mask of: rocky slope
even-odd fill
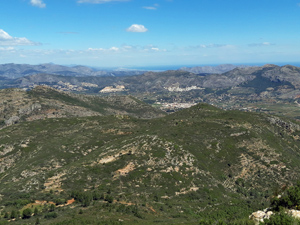
[[[115,221],[119,218],[126,224],[139,223],[157,223],[168,224],[183,223],[197,224],[200,218],[226,219],[228,222],[248,217],[250,213],[267,205],[273,189],[278,186],[290,185],[299,178],[300,149],[299,145],[300,125],[289,120],[267,115],[223,110],[204,104],[200,104],[164,117],[144,120],[122,115],[78,117],[51,118],[24,122],[0,130],[0,192],[4,209],[10,209],[11,203],[17,199],[32,199],[53,201],[63,197],[68,198],[74,196],[79,199],[77,189],[89,195],[98,192],[113,197],[116,201],[93,199],[93,204],[86,213],[86,220],[91,222],[95,215],[100,215]],[[84,218],[58,211],[59,217],[54,221],[63,223],[76,224]],[[57,92],[42,89],[35,92],[39,96],[56,99]],[[122,214],[131,205],[138,207],[129,212]],[[73,207],[82,207],[79,200]],[[98,213],[91,214],[87,213],[97,209]],[[75,209],[66,207],[67,212]],[[71,218],[78,218],[76,222]]]
[[[109,115],[127,115],[144,118],[150,118],[162,116],[165,114],[164,113],[140,101],[129,96],[122,96],[100,97],[84,95],[78,95],[64,92],[45,86],[38,86],[30,91],[26,91],[19,89],[5,89],[0,91],[0,120],[1,126],[8,126],[23,121],[31,121],[40,119],[51,118],[78,117]]]

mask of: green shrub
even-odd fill
[[[92,193],[80,191],[72,191],[71,196],[72,197],[76,200],[77,200],[83,204],[81,205],[85,207],[89,206],[94,197]]]
[[[66,203],[66,199],[58,198],[59,199],[55,199],[55,201],[54,201],[56,205],[61,205]]]
[[[278,198],[276,197],[271,200],[271,206],[274,210],[279,211],[281,207],[286,208],[298,208],[296,207],[300,206],[300,182],[298,182],[297,185],[291,187],[285,192],[281,198]]]
[[[52,204],[51,203],[49,211],[52,212],[55,210],[55,206],[56,205]]]
[[[17,213],[14,209],[13,211],[12,209],[10,217],[12,219],[17,218]]]
[[[39,213],[39,211],[37,207],[36,206],[34,210],[34,214],[36,217]]]
[[[274,214],[269,218],[271,219],[265,219],[263,224],[268,225],[292,225],[294,222],[294,218],[292,217],[286,213],[282,211],[279,213]]]
[[[46,219],[58,218],[56,217],[58,216],[56,212],[51,212],[47,213],[44,217]]]
[[[36,218],[36,220],[35,225],[39,225],[40,223],[40,222],[39,218]]]
[[[114,199],[113,196],[109,195],[107,195],[106,194],[105,201],[109,201],[107,202],[112,203]]]
[[[199,225],[212,225],[213,223],[213,221],[211,220],[200,220],[199,223]]]
[[[8,212],[5,212],[4,217],[5,218],[7,218],[5,219],[9,218],[9,216]]]
[[[22,217],[23,219],[27,219],[31,217],[32,213],[32,210],[29,208],[25,209],[24,209],[22,213]]]

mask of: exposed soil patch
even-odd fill
[[[60,174],[59,174],[55,176],[48,178],[46,182],[44,184],[46,192],[47,191],[53,190],[54,191],[58,191],[60,192],[64,190],[61,187],[62,183],[61,181],[65,180],[62,178],[65,174],[66,173],[62,173]]]
[[[114,178],[121,176],[126,176],[129,172],[134,170],[135,168],[135,167],[134,163],[130,162],[128,165],[123,168],[118,170],[113,173],[115,173]]]

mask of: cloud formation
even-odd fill
[[[161,49],[156,46],[151,45],[143,46],[135,45],[137,46],[131,45],[124,45],[120,47],[101,48],[90,48],[86,51],[91,52],[95,52],[101,53],[99,52],[106,53],[114,53],[133,52],[137,53],[148,52],[164,52],[168,51],[165,49]]]
[[[145,6],[142,8],[146,9],[151,10],[156,10],[157,9],[159,5],[157,4],[152,5],[154,6]]]
[[[15,50],[14,47],[0,47],[0,51],[11,51]]]
[[[13,37],[8,34],[8,33],[1,29],[0,30],[0,46],[28,46],[39,45],[41,44],[37,43],[31,41],[24,37],[19,38],[17,37]]]
[[[150,10],[156,10],[158,8],[151,6],[146,6],[142,8]]]
[[[44,0],[32,0],[30,1],[31,5],[41,8],[45,8],[46,6],[46,4],[42,1]]]
[[[248,45],[248,46],[253,47],[259,47],[268,46],[275,45],[275,44],[268,42],[264,42],[260,43],[253,43]]]
[[[131,1],[129,0],[79,0],[76,2],[81,3],[87,3],[96,4],[100,4],[112,2],[122,2]]]
[[[187,48],[192,49],[203,49],[214,48],[218,48],[231,47],[231,45],[225,44],[199,44],[201,45],[194,46],[190,46]]]
[[[119,52],[123,50],[117,47],[113,46],[113,47],[105,49],[106,48],[90,48],[86,51],[92,52],[96,52],[109,53]]]
[[[145,25],[132,24],[134,25],[132,25],[128,28],[125,30],[128,32],[146,32],[149,30],[143,26]]]

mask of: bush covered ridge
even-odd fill
[[[287,119],[261,114],[236,111],[227,111],[205,104],[199,104],[190,108],[162,117],[150,119],[142,119],[125,115],[103,115],[75,117],[71,115],[63,118],[49,118],[22,122],[0,129],[0,188],[3,223],[11,218],[12,213],[16,219],[15,224],[36,223],[37,217],[42,224],[173,224],[181,223],[192,224],[206,223],[210,219],[212,223],[251,224],[248,217],[253,211],[268,207],[275,186],[293,185],[293,181],[299,180],[299,123]],[[28,208],[32,211],[30,218],[23,218],[23,211]],[[62,98],[51,92],[40,95],[49,95],[47,99]],[[74,198],[75,202],[68,204],[64,203]],[[75,100],[68,97],[66,103]],[[47,203],[38,205],[35,201]],[[100,102],[96,107],[102,107]]]

